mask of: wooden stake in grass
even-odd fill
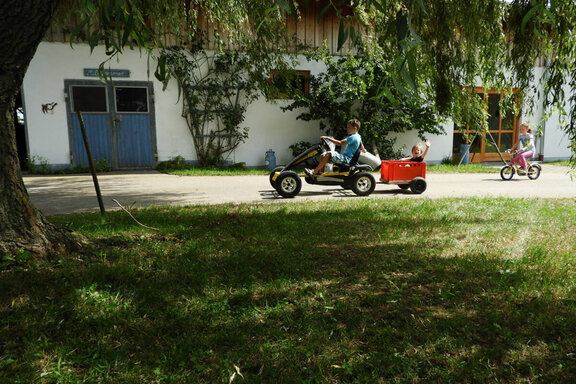
[[[98,181],[90,147],[87,136],[84,122],[81,111],[77,111],[77,115],[79,120],[80,125],[83,139],[92,176],[96,192],[101,214],[103,217],[105,214],[105,208],[103,203]]]

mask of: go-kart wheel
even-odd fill
[[[540,175],[541,171],[541,167],[536,165],[532,166],[530,166],[527,171],[527,175],[529,179],[534,180],[538,179],[538,178]]]
[[[503,167],[500,172],[500,175],[503,180],[511,180],[514,175],[515,172],[514,167],[513,167],[509,165]]]
[[[352,188],[352,184],[349,182],[345,181],[342,185],[342,188],[346,190],[351,190]]]
[[[269,176],[269,181],[271,186],[274,188],[276,187],[275,182],[273,179],[274,176],[276,172],[280,172],[285,168],[281,166],[277,166],[279,167],[275,167],[271,172]]]
[[[375,187],[375,180],[371,173],[365,172],[359,172],[353,176],[351,187],[353,192],[357,195],[362,196],[368,196],[374,191]]]
[[[398,184],[398,187],[404,190],[408,189],[409,187],[410,189],[410,184]]]
[[[287,198],[291,198],[295,196],[300,192],[302,185],[299,175],[292,171],[288,171],[280,173],[276,180],[276,189],[278,193],[282,196]]]
[[[416,177],[410,182],[409,186],[413,194],[420,194],[424,192],[427,188],[427,184],[425,179],[421,177]]]

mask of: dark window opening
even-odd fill
[[[72,108],[73,112],[81,111],[82,112],[108,112],[106,97],[106,87],[88,86],[72,86]]]
[[[270,76],[270,81],[273,88],[273,93],[271,96],[274,98],[289,98],[297,94],[308,95],[310,91],[310,71],[298,70],[282,71],[276,70],[272,70]]]
[[[116,108],[117,112],[139,112],[143,113],[148,112],[148,101],[147,88],[127,87],[118,87],[115,89],[116,101]]]

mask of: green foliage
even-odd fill
[[[386,75],[381,76],[376,93],[372,97],[399,101],[396,105],[404,105],[404,99],[425,100],[424,106],[433,105],[440,116],[453,116],[458,121],[463,121],[467,105],[481,108],[470,101],[465,88],[479,85],[500,90],[518,88],[522,93],[524,111],[540,103],[547,109],[557,108],[565,116],[564,127],[576,151],[576,84],[571,75],[576,72],[576,41],[573,37],[573,27],[576,23],[576,3],[572,1],[526,0],[503,1],[499,0],[471,1],[465,0],[431,1],[414,0],[363,0],[344,5],[334,1],[325,2],[318,15],[318,20],[335,16],[339,22],[337,44],[340,49],[348,39],[355,46],[370,50],[375,58],[385,52],[386,60],[377,64]],[[212,22],[218,21],[220,28],[215,37],[220,46],[227,44],[260,52],[260,60],[253,60],[252,64],[264,67],[275,62],[280,52],[287,52],[286,47],[297,46],[299,42],[287,32],[287,18],[294,17],[301,20],[316,0],[293,1],[289,0],[199,0],[148,2],[141,0],[112,1],[108,0],[71,0],[67,7],[60,7],[58,17],[61,25],[68,25],[74,39],[81,38],[93,47],[103,43],[111,56],[127,48],[138,47],[147,51],[164,46],[171,36],[197,47],[201,40],[197,34],[200,17],[205,17]],[[541,95],[529,85],[535,80],[533,66],[540,60],[545,60],[544,91]],[[167,75],[164,61],[160,60],[157,74],[161,78]]]
[[[441,161],[441,165],[456,165],[460,162],[459,161],[458,157],[448,156],[446,157],[444,157]]]
[[[26,166],[29,173],[32,174],[48,174],[52,173],[47,160],[41,156],[37,155],[32,155],[27,157],[27,162]]]
[[[300,141],[289,146],[289,150],[290,149],[293,156],[296,156],[312,146],[312,144],[306,141]]]
[[[85,167],[79,166],[70,168],[54,169],[50,167],[48,160],[38,155],[33,155],[27,158],[27,169],[29,174],[40,174],[44,175],[53,174],[90,173],[89,167]],[[111,171],[107,158],[93,160],[96,172],[107,172]]]
[[[245,54],[231,51],[217,52],[211,52],[200,50],[191,52],[183,49],[165,49],[160,60],[165,62],[170,76],[176,79],[184,101],[183,106],[183,115],[186,119],[193,139],[198,160],[202,166],[223,164],[226,160],[228,154],[238,147],[248,136],[248,127],[241,127],[247,107],[257,96],[257,84],[253,82],[249,73],[250,65]]]
[[[442,160],[441,164],[431,164],[427,165],[426,173],[484,173],[499,174],[500,170],[500,166],[486,166],[482,164],[460,164],[460,159],[457,157],[452,160],[451,156]]]
[[[209,176],[230,175],[253,174],[268,174],[270,171],[261,170],[247,169],[244,162],[242,162],[229,165],[221,165],[217,166],[211,165],[198,168],[188,164],[182,156],[176,156],[176,157],[158,164],[157,170],[165,173],[183,176]]]
[[[163,170],[163,172],[174,175],[183,176],[227,176],[250,175],[269,175],[271,171],[261,168],[247,168],[244,162],[229,165],[198,167],[193,167],[181,170]]]
[[[540,103],[547,109],[556,108],[569,118],[563,124],[576,152],[576,84],[571,76],[576,70],[576,41],[573,37],[573,27],[576,23],[576,5],[573,1],[521,0],[510,1],[492,0],[479,1],[457,0],[427,2],[420,0],[366,0],[344,4],[332,1],[325,2],[318,15],[318,19],[337,17],[338,23],[337,47],[341,48],[348,39],[354,46],[371,52],[368,56],[378,59],[375,65],[383,72],[370,98],[385,99],[402,106],[409,100],[425,109],[433,106],[440,116],[453,116],[458,122],[465,119],[464,114],[480,115],[480,110],[471,113],[467,107],[482,108],[471,101],[465,89],[479,85],[500,90],[517,88],[521,91],[524,111]],[[63,25],[71,25],[72,39],[82,38],[94,47],[102,42],[111,56],[135,46],[148,51],[165,45],[170,36],[198,48],[202,38],[197,34],[200,17],[206,17],[210,22],[218,21],[220,28],[215,37],[219,46],[237,47],[258,52],[260,60],[252,60],[252,64],[260,69],[282,67],[282,59],[277,66],[279,54],[300,43],[286,29],[288,17],[301,19],[316,1],[266,0],[199,0],[151,2],[140,0],[111,1],[107,0],[72,0],[68,8],[60,7],[59,19]],[[535,79],[533,69],[536,62],[546,60],[543,95],[529,87]],[[159,60],[157,74],[162,79],[168,74],[164,60]],[[394,119],[407,112],[400,109]],[[150,15],[154,15],[154,22],[150,23]],[[339,116],[349,112],[346,108]],[[415,106],[405,106],[410,111]]]
[[[202,165],[224,163],[229,153],[247,138],[248,128],[241,127],[246,107],[255,98],[255,91],[271,68],[284,68],[289,57],[283,57],[287,46],[295,42],[287,32],[286,18],[295,13],[296,5],[290,1],[245,0],[241,1],[197,0],[152,2],[140,0],[111,1],[107,0],[71,0],[69,7],[60,7],[57,17],[58,22],[71,34],[71,42],[79,40],[88,43],[92,49],[99,45],[104,45],[110,60],[128,48],[138,48],[157,57],[155,75],[166,87],[171,78],[176,78],[179,89],[184,99],[184,115],[191,131],[198,159]],[[218,49],[214,52],[208,53],[203,51],[205,39],[199,26],[200,20],[205,20],[218,25],[213,35]],[[100,66],[101,77],[106,78],[104,62]]]
[[[306,109],[297,118],[305,120],[319,120],[320,128],[330,134],[340,137],[345,136],[345,124],[348,119],[357,118],[362,122],[360,133],[368,149],[376,149],[380,155],[390,159],[396,157],[400,154],[394,147],[394,140],[389,134],[415,130],[422,139],[427,134],[439,134],[443,132],[433,106],[427,105],[426,100],[412,95],[406,96],[393,89],[389,90],[391,97],[380,97],[382,84],[390,75],[393,65],[393,58],[387,56],[382,52],[378,53],[364,49],[360,54],[337,58],[331,55],[324,49],[307,54],[307,59],[325,62],[326,71],[310,78],[310,91],[308,95],[300,93],[293,94],[294,101],[283,110]]]
[[[535,106],[542,106],[549,111],[555,109],[567,118],[563,123],[571,143],[572,152],[576,154],[576,83],[572,75],[576,72],[576,40],[573,35],[573,27],[576,23],[576,3],[572,1],[524,0],[507,1],[497,0],[476,1],[458,0],[424,2],[420,0],[408,0],[388,2],[374,0],[363,2],[356,7],[355,17],[367,28],[367,35],[378,37],[373,42],[374,49],[383,49],[395,57],[395,65],[390,75],[392,85],[383,88],[386,92],[393,87],[403,94],[413,94],[417,88],[432,103],[442,115],[448,115],[460,122],[466,121],[477,129],[482,129],[482,104],[471,101],[468,90],[478,86],[500,90],[519,89],[521,106],[527,116]],[[541,80],[535,77],[535,65],[543,65],[545,73]],[[538,85],[543,85],[545,91],[540,93]]]
[[[158,171],[179,170],[184,170],[192,168],[186,161],[182,156],[177,156],[169,160],[158,163],[157,168]]]

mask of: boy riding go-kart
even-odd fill
[[[342,140],[337,140],[331,137],[321,136],[322,143],[312,147],[297,156],[288,165],[274,169],[270,175],[270,183],[282,197],[294,197],[300,192],[301,186],[300,176],[292,169],[304,163],[313,169],[304,168],[306,175],[305,179],[309,184],[330,185],[340,185],[346,189],[351,189],[356,195],[366,196],[372,193],[375,187],[375,179],[368,171],[373,170],[370,165],[358,163],[361,151],[365,151],[359,134],[360,122],[356,119],[352,119],[347,122],[346,130],[349,136]],[[335,145],[346,146],[342,154],[335,151]]]
[[[346,189],[350,189],[356,194],[360,196],[366,196],[371,194],[374,190],[376,182],[372,174],[368,172],[373,169],[370,165],[357,163],[361,151],[359,147],[349,163],[333,164],[328,163],[325,169],[325,172],[315,176],[305,176],[305,180],[308,184],[329,185],[339,185]],[[302,186],[300,175],[294,170],[305,165],[315,168],[319,163],[319,159],[324,152],[333,150],[334,146],[326,139],[322,139],[321,143],[311,147],[300,154],[284,167],[277,167],[271,172],[269,177],[271,186],[275,188],[279,195],[289,198],[298,195]]]

